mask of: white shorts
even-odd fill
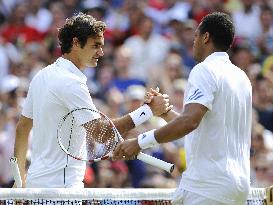
[[[195,193],[184,190],[180,190],[175,193],[174,198],[172,202],[172,205],[201,205],[199,204],[206,205],[228,205],[205,197]]]

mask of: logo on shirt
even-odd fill
[[[146,136],[146,134],[143,134],[142,137],[143,140]]]
[[[204,96],[200,90],[198,89],[197,88],[191,96],[189,96],[188,100],[196,100],[202,97],[203,96]]]
[[[142,112],[139,117],[142,117],[140,116],[145,115],[145,112]]]

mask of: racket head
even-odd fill
[[[118,131],[111,120],[103,113],[97,110],[88,108],[78,108],[71,111],[62,118],[58,126],[57,135],[58,143],[63,151],[69,156],[75,159],[92,163],[98,161],[107,159],[112,156],[112,151],[114,150],[121,138],[121,137]]]

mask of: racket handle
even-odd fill
[[[141,152],[137,155],[137,159],[138,159],[144,162],[153,166],[164,170],[168,172],[168,173],[172,173],[174,169],[174,164],[168,163],[164,161],[151,156],[143,153]]]
[[[16,187],[18,188],[22,188],[22,182],[19,169],[17,162],[17,158],[16,157],[12,157],[10,160],[10,164],[12,173],[14,178]]]

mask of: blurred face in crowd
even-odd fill
[[[181,68],[182,61],[181,57],[177,54],[171,54],[167,57],[166,62],[166,70],[167,74],[170,79],[170,80],[174,80],[178,78],[182,77],[182,66]]]
[[[249,48],[241,48],[243,49],[238,49],[234,54],[232,58],[233,63],[240,68],[245,71],[247,71],[249,66],[251,65],[253,58],[252,54],[251,53]]]
[[[192,48],[193,44],[194,38],[196,27],[192,21],[192,27],[189,26],[191,25],[188,25],[184,26],[182,33],[182,35],[183,43],[184,43],[186,47],[191,48]]]
[[[87,41],[83,48],[81,48],[80,43],[76,40],[78,39],[74,38],[74,46],[76,53],[79,63],[79,67],[96,67],[98,62],[98,59],[104,55],[103,51],[104,39],[102,32],[101,34],[95,37],[89,37]]]
[[[140,25],[140,26],[139,30],[141,35],[145,37],[149,37],[152,32],[153,28],[153,22],[152,20],[148,18],[144,18]]]
[[[114,59],[114,63],[117,69],[119,69],[120,72],[126,72],[131,60],[131,50],[128,48],[123,46],[123,47],[118,48],[115,53]]]
[[[262,11],[261,15],[260,17],[262,26],[266,27],[270,27],[272,22],[273,17],[272,12],[273,11],[267,10],[266,11]]]
[[[264,79],[262,80],[260,80],[257,82],[257,86],[255,88],[255,94],[257,94],[259,99],[260,99],[261,102],[266,103],[270,103],[271,105],[272,99],[272,90],[270,86],[270,82],[269,84],[268,80]]]
[[[255,0],[243,0],[241,1],[242,3],[245,7],[249,7],[252,6],[252,5],[254,1]]]
[[[12,15],[11,16],[11,21],[15,24],[20,25],[24,24],[24,20],[27,13],[27,8],[26,4],[22,3],[23,4],[18,4],[14,9],[12,13],[14,14]]]

